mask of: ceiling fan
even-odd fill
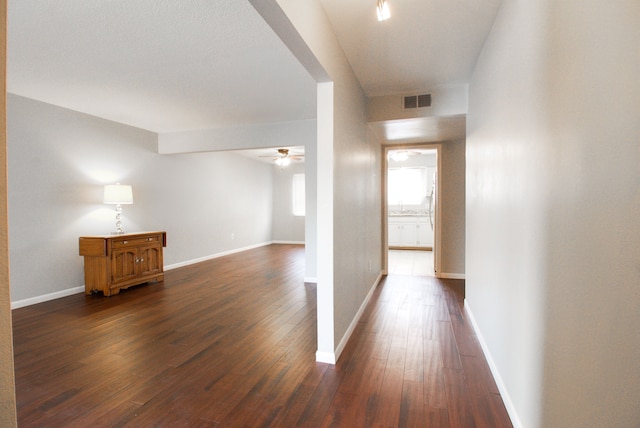
[[[276,155],[272,155],[262,156],[260,157],[272,157],[277,165],[284,167],[288,165],[293,161],[299,161],[304,160],[304,155],[300,153],[290,153],[290,150],[286,148],[279,148]]]
[[[388,153],[388,159],[401,162],[406,160],[411,156],[421,155],[421,151],[409,150],[390,150]]]

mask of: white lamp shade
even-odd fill
[[[133,204],[132,186],[128,185],[114,184],[116,185],[104,185],[104,193],[103,202],[106,204]]]

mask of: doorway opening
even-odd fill
[[[439,222],[438,207],[439,145],[429,144],[406,146],[388,146],[384,148],[383,199],[384,236],[385,240],[383,259],[386,273],[391,274],[421,276],[438,276]]]

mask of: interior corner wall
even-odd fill
[[[305,209],[306,213],[305,218],[305,228],[304,232],[305,240],[305,280],[311,282],[317,282],[318,245],[317,226],[318,199],[317,192],[318,187],[317,182],[317,146],[316,141],[305,145]]]
[[[180,264],[234,250],[271,242],[273,172],[270,165],[227,152],[168,155],[157,154],[157,134],[29,99],[8,94],[9,230],[11,270],[11,297],[14,302],[84,286],[83,260],[78,254],[78,236],[108,233],[114,229],[114,209],[102,204],[102,186],[107,183],[120,182],[133,185],[134,204],[122,206],[125,231],[166,230],[168,244],[164,254],[165,265]]]
[[[345,336],[372,286],[382,269],[381,256],[382,237],[381,196],[382,192],[380,176],[381,166],[380,148],[376,141],[370,139],[367,130],[365,106],[366,100],[358,84],[345,78],[340,84],[335,84],[335,121],[334,156],[335,160],[334,179],[334,281],[335,339],[338,346],[344,345]]]
[[[466,239],[467,301],[504,388],[503,395],[517,426],[538,427],[573,426],[627,427],[640,425],[640,339],[640,240],[640,192],[639,146],[640,124],[636,117],[640,107],[640,52],[636,46],[640,36],[640,3],[630,0],[611,2],[566,0],[561,2],[547,1],[504,1],[476,66],[470,86],[467,149],[467,234]]]
[[[334,223],[333,208],[334,204],[333,193],[334,184],[333,165],[333,118],[334,90],[332,82],[318,84],[318,143],[316,147],[317,163],[316,169],[317,201],[317,279],[317,336],[318,346],[316,354],[316,360],[329,363],[336,361],[335,348],[334,305]]]
[[[366,98],[334,33],[330,23],[319,1],[276,0],[279,5],[329,77],[331,82],[319,82],[318,109],[318,266],[318,295],[319,353],[339,354],[339,347],[343,345],[349,330],[382,268],[380,152],[379,145],[368,137],[366,114]],[[329,330],[320,324],[332,325],[328,318],[333,321],[333,338],[323,337]],[[331,89],[334,94],[323,101],[323,91]],[[331,180],[322,180],[322,174],[332,174]]]
[[[442,169],[440,191],[441,217],[441,244],[440,249],[441,273],[444,277],[451,276],[459,277],[465,274],[465,146],[465,140],[451,141],[442,143],[440,151]]]
[[[276,166],[272,166],[273,174],[273,204],[272,227],[272,240],[277,241],[303,243],[305,242],[305,216],[295,216],[293,213],[293,191],[292,182],[294,174],[305,173],[305,165],[300,163],[293,163],[285,168],[280,168]]]
[[[7,5],[6,1],[0,1],[0,137],[0,426],[11,428],[17,426],[15,383],[11,311],[10,298],[10,278],[8,230],[8,217],[7,200],[8,196],[7,175],[6,101],[6,31]]]

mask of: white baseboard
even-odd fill
[[[11,303],[11,310],[24,307],[68,296],[85,292],[85,287],[81,286],[55,292],[43,295],[25,299],[16,301]]]
[[[304,282],[307,283],[313,283],[317,284],[317,277],[304,277]]]
[[[374,282],[356,314],[349,326],[347,330],[340,341],[335,351],[334,356],[334,360],[333,365],[339,358],[355,329],[361,317],[369,303],[373,294],[383,277],[382,271],[378,276]],[[319,356],[316,354],[316,358]]]
[[[287,241],[275,240],[270,242],[273,244],[286,244],[301,245],[305,245],[305,241]]]
[[[165,271],[187,266],[213,259],[237,253],[265,246],[272,244],[272,242],[267,242],[244,247],[230,250],[198,258],[163,266]]]
[[[438,279],[439,278],[446,279],[465,279],[465,274],[455,273],[441,273],[437,274]]]
[[[508,391],[503,381],[499,371],[494,361],[487,345],[477,324],[469,304],[465,298],[464,307],[473,328],[480,344],[483,352],[500,393],[514,428],[522,428],[523,426],[519,418]]]
[[[84,292],[86,287],[81,286],[55,292],[44,295],[38,296],[17,301],[11,303],[11,309],[15,309],[32,305]],[[276,242],[268,242],[254,245],[236,249],[199,258],[173,264],[164,266],[165,271],[194,264],[200,262],[236,253],[264,246],[269,245]]]

